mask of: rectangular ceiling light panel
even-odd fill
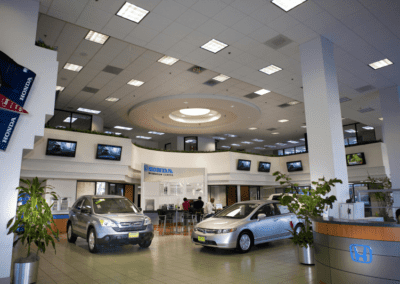
[[[253,93],[260,95],[264,95],[270,92],[270,91],[265,89],[261,89]]]
[[[222,137],[213,137],[213,139],[222,140],[226,140],[226,138]]]
[[[103,34],[90,30],[86,36],[85,39],[96,43],[103,44],[108,40],[109,36]]]
[[[213,78],[211,79],[213,79],[220,82],[223,82],[231,78],[231,77],[221,74]]]
[[[179,61],[179,59],[165,55],[166,56],[164,56],[158,60],[158,62],[168,65],[172,65],[178,61]]]
[[[90,113],[97,114],[101,113],[101,111],[88,109],[84,108],[78,108],[77,111],[85,112]]]
[[[388,66],[393,64],[393,62],[392,62],[388,59],[385,59],[369,64],[369,66],[376,70],[377,69]]]
[[[356,130],[352,129],[348,129],[346,130],[345,131],[345,132],[350,133],[356,133]]]
[[[259,71],[264,73],[268,75],[270,75],[277,72],[282,70],[283,69],[274,65],[270,65],[268,66],[263,68],[259,70]]]
[[[290,105],[296,105],[300,103],[299,101],[292,101],[287,103]]]
[[[286,119],[280,119],[282,120],[278,120],[278,122],[283,123],[290,121]]]
[[[301,4],[307,1],[308,0],[272,0],[272,3],[276,5],[282,9],[287,12]]]
[[[245,141],[244,141],[240,143],[247,144],[253,144],[253,142]]]
[[[265,148],[261,147],[256,147],[253,149],[261,150],[265,150]]]
[[[128,130],[132,130],[132,128],[128,127],[118,126],[113,127],[117,129]]]
[[[211,52],[216,53],[223,49],[227,47],[228,45],[217,40],[213,39],[211,40],[205,44],[200,47]]]
[[[149,140],[150,139],[153,137],[141,136],[136,136],[136,138]]]
[[[125,2],[125,3],[122,7],[117,13],[116,15],[134,22],[138,23],[150,12],[146,10],[139,7],[128,2]]]
[[[127,83],[127,84],[138,87],[144,84],[144,82],[138,80],[132,79],[132,80]]]
[[[364,128],[362,129],[369,130],[374,130],[374,127],[370,126],[365,126],[361,128]]]
[[[224,135],[232,138],[238,137],[236,136],[238,135],[231,134],[226,134]]]
[[[120,100],[119,98],[109,97],[108,97],[104,100],[111,102],[116,102]]]
[[[252,141],[257,142],[262,142],[265,140],[257,139],[252,139]]]
[[[147,133],[151,134],[160,135],[164,135],[165,133],[153,131],[150,131]]]
[[[297,141],[290,140],[286,142],[288,142],[289,143],[296,144],[300,143]]]
[[[82,66],[81,66],[69,63],[66,63],[64,67],[64,69],[65,69],[76,72],[82,71],[80,70],[84,67]]]

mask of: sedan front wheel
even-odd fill
[[[243,232],[239,235],[237,243],[237,250],[241,253],[246,253],[251,250],[252,244],[252,236],[247,232]]]

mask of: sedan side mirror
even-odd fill
[[[260,213],[259,215],[258,213],[257,220],[258,221],[262,220],[266,218],[266,214],[262,213]]]

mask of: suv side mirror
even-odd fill
[[[260,213],[259,215],[258,213],[257,220],[258,221],[262,220],[266,218],[266,214],[262,213]]]
[[[86,207],[85,207],[81,209],[81,213],[84,214],[90,214],[91,212],[90,208]]]

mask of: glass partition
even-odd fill
[[[54,116],[50,119],[46,125],[50,127],[59,128],[63,129],[68,128],[84,130],[91,130],[92,120],[92,115],[87,114],[83,114],[56,109],[55,111],[54,109]]]

